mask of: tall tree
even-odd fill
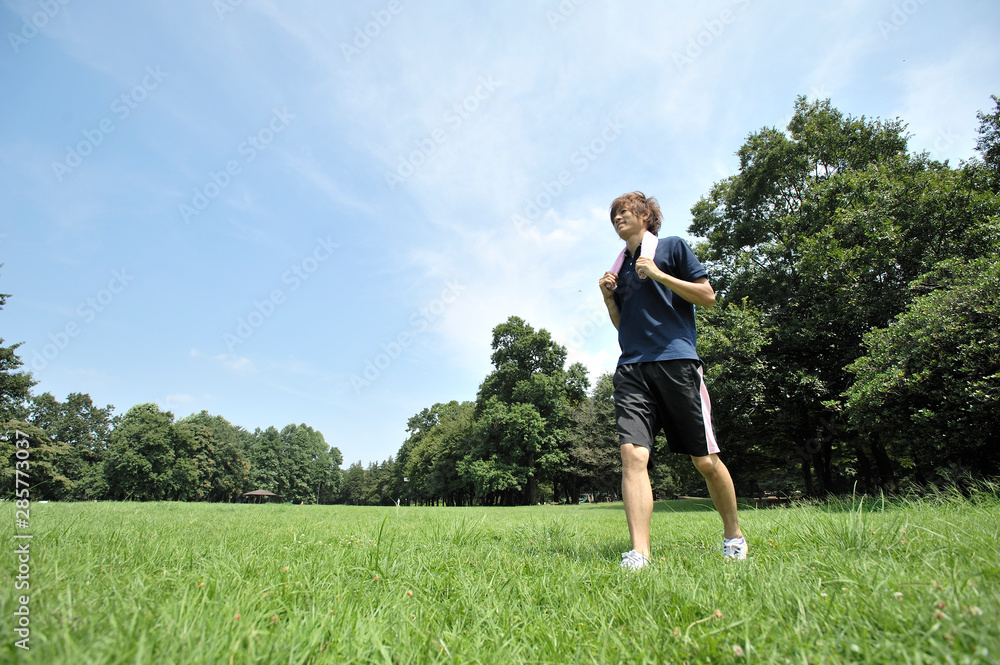
[[[104,463],[104,472],[108,488],[109,498],[113,500],[168,500],[176,498],[177,483],[188,479],[188,468],[176,467],[176,435],[173,429],[173,415],[169,412],[162,412],[153,402],[134,406],[127,411],[121,422],[112,432],[111,441]]]
[[[477,441],[462,467],[474,480],[480,500],[497,500],[507,503],[536,503],[538,496],[538,485],[543,479],[558,483],[568,460],[568,441],[566,430],[570,424],[569,407],[583,399],[587,387],[586,374],[581,365],[565,369],[566,349],[554,342],[546,329],[536,331],[519,317],[512,317],[494,328],[491,359],[495,369],[481,384],[476,403]]]
[[[758,495],[765,489],[773,489],[782,484],[783,475],[775,476],[774,471],[785,467],[786,459],[775,455],[775,451],[794,449],[794,442],[780,430],[770,426],[776,415],[774,405],[766,400],[770,369],[767,365],[765,349],[770,340],[761,312],[744,299],[741,303],[726,300],[709,309],[699,308],[697,312],[699,330],[698,353],[706,365],[705,380],[710,392],[712,421],[716,434],[725,453],[727,465],[740,472],[734,477],[739,495]]]
[[[275,427],[271,426],[266,429],[257,428],[248,442],[246,450],[247,459],[250,464],[249,483],[252,489],[261,489],[279,494],[279,499],[291,500],[280,496],[280,488],[282,445],[280,433]]]
[[[459,472],[459,466],[474,442],[474,403],[453,401],[446,404],[436,404],[410,419],[411,435],[400,451],[406,451],[406,461],[402,463],[402,457],[397,457],[396,474],[407,479],[395,496],[404,496],[409,500],[425,503],[443,502],[450,505],[462,505],[472,500],[472,483]]]
[[[842,490],[853,480],[844,470],[855,469],[872,486],[891,482],[892,471],[886,451],[877,441],[863,441],[846,425],[844,395],[854,376],[844,368],[863,354],[862,336],[873,328],[885,326],[913,298],[907,285],[940,261],[954,256],[975,257],[993,250],[996,234],[986,221],[996,206],[966,169],[954,170],[923,155],[907,155],[903,122],[845,117],[827,101],[810,103],[800,97],[786,134],[769,128],[751,135],[740,151],[740,173],[716,184],[693,208],[692,233],[708,238],[698,249],[722,297],[729,302],[748,302],[759,314],[767,337],[760,351],[768,371],[763,390],[763,407],[752,425],[766,455],[800,465],[803,489],[817,493]]]
[[[60,456],[56,463],[61,474],[71,481],[73,487],[63,499],[84,500],[104,498],[108,490],[104,474],[103,461],[110,442],[111,432],[121,418],[114,415],[114,406],[96,407],[88,393],[72,393],[61,403],[49,393],[32,397],[29,407],[29,421],[43,430],[51,441],[67,444],[66,453]]]
[[[976,147],[981,154],[983,161],[991,176],[992,188],[994,192],[1000,191],[1000,96],[990,95],[994,105],[994,110],[990,113],[980,112],[976,115],[980,122]]]
[[[9,346],[4,346],[4,339],[0,337],[0,424],[13,420],[23,421],[27,416],[27,404],[30,398],[32,386],[36,384],[30,372],[20,371],[23,363],[16,351],[21,344],[17,343]],[[11,294],[0,294],[0,311],[5,306],[6,300]]]
[[[203,488],[198,499],[216,502],[230,502],[249,489],[250,464],[244,452],[249,445],[252,435],[242,428],[233,425],[221,416],[212,416],[205,410],[178,421],[176,427],[188,432],[194,439],[193,446],[198,456]]]
[[[593,492],[609,496],[618,496],[621,480],[621,468],[620,447],[615,426],[613,375],[609,373],[598,378],[592,394],[572,410],[572,423],[569,430],[569,442],[568,457],[563,484],[566,499],[574,502],[582,492]]]
[[[339,466],[342,460],[340,452],[335,448],[331,449],[320,432],[304,424],[297,425],[291,424],[283,428],[279,434],[280,452],[278,459],[277,493],[282,499],[305,503],[318,503],[324,485],[331,491],[339,482]]]
[[[16,469],[20,468],[26,473],[19,478],[23,482],[28,482],[29,493],[32,500],[61,500],[69,497],[76,483],[61,472],[59,462],[68,452],[68,445],[51,439],[46,432],[31,423],[19,421],[8,421],[6,435],[0,439],[0,459],[5,460],[0,470],[0,496],[13,497],[17,488]],[[27,451],[27,458],[21,459],[16,454],[18,450]]]
[[[940,479],[953,480],[951,470],[963,469],[971,475],[988,477],[1000,473],[1000,297],[1000,259],[993,255],[970,263],[955,261],[941,264],[935,272],[917,281],[913,288],[924,293],[910,302],[907,310],[886,327],[867,332],[864,339],[868,352],[849,367],[858,378],[848,391],[848,413],[852,424],[885,447],[896,464],[923,483]]]
[[[506,403],[495,397],[490,397],[476,422],[476,435],[474,448],[459,465],[459,471],[472,479],[477,497],[481,503],[511,505],[536,502],[539,469],[538,464],[543,451],[557,450],[555,441],[545,435],[545,423],[534,405],[520,402]]]
[[[396,455],[390,495],[401,501],[408,503],[412,501],[422,502],[426,499],[423,489],[422,478],[414,473],[411,480],[410,460],[413,450],[431,431],[440,421],[442,405],[437,404],[426,408],[408,419],[406,431],[408,435]]]
[[[360,460],[352,463],[344,473],[341,497],[341,502],[350,505],[364,505],[366,493],[366,489],[365,468]]]

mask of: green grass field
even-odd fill
[[[746,562],[721,559],[721,522],[703,501],[658,502],[653,523],[655,568],[628,575],[617,569],[621,551],[629,549],[622,504],[509,508],[365,508],[325,506],[128,503],[34,504],[30,514],[30,592],[14,591],[18,567],[12,502],[0,506],[2,643],[0,661],[32,663],[291,663],[944,663],[1000,663],[1000,502],[994,490],[969,499],[951,497],[882,504],[872,499],[828,505],[743,511],[740,518],[752,550]],[[16,598],[29,594],[30,652],[15,647]]]

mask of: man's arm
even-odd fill
[[[617,330],[619,326],[620,316],[620,311],[614,300],[614,293],[617,282],[617,275],[611,272],[606,272],[604,276],[599,281],[599,285],[612,322]]]
[[[710,309],[715,304],[715,292],[706,275],[691,282],[685,281],[662,272],[656,265],[654,261],[647,257],[640,257],[635,264],[637,270],[641,267],[648,277],[666,286],[687,301]]]

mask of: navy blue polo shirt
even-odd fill
[[[695,306],[665,286],[650,278],[640,279],[635,271],[636,256],[626,253],[626,258],[619,274],[614,299],[620,311],[619,330],[619,343],[622,353],[617,365],[678,359],[692,359],[700,361],[696,351],[696,339]],[[672,236],[659,239],[654,260],[660,270],[681,280],[692,281],[707,275],[707,271],[681,237]]]

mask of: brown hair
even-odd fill
[[[646,221],[648,230],[654,235],[658,235],[662,220],[662,214],[657,200],[653,197],[646,197],[642,192],[637,191],[622,195],[615,199],[611,205],[610,216],[612,223],[618,212],[624,209],[630,211],[640,219]]]

